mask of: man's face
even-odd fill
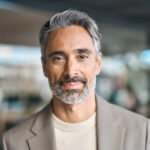
[[[96,75],[100,72],[101,60],[101,54],[100,52],[97,61],[96,59],[96,55],[95,50],[92,39],[89,33],[82,27],[74,25],[71,26],[57,29],[50,34],[47,39],[46,47],[45,51],[46,55],[46,64],[42,58],[42,60],[44,73],[46,77],[48,77],[50,85],[51,88],[54,96],[58,98],[64,102],[69,104],[73,104],[79,102],[80,102],[88,96],[93,91],[95,87]]]

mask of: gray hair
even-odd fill
[[[88,31],[92,38],[96,53],[96,55],[97,57],[100,50],[101,52],[101,45],[100,36],[101,38],[100,31],[99,33],[98,27],[95,21],[85,13],[80,11],[74,10],[66,10],[66,11],[59,13],[56,14],[52,16],[50,20],[41,28],[40,35],[40,41],[42,57],[45,59],[45,47],[47,39],[48,34],[55,30],[59,28],[62,28],[67,27],[73,25],[77,25],[81,26]]]

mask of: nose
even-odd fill
[[[71,78],[77,75],[78,73],[77,74],[78,67],[76,62],[72,59],[68,59],[65,66],[64,76],[67,77]]]

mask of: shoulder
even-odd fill
[[[147,124],[150,124],[150,120],[147,118],[141,115],[126,109],[110,103],[100,97],[98,97],[98,101],[100,101],[100,104],[98,105],[103,105],[100,107],[105,107],[105,110],[108,110],[104,112],[111,113],[108,115],[112,116],[113,120],[115,121],[119,120],[117,121],[123,125],[123,126],[136,128],[137,125],[137,127],[140,126],[145,126],[143,125],[147,126]]]
[[[15,140],[18,139],[18,141],[24,141],[29,138],[33,136],[35,134],[32,132],[32,128],[37,120],[39,120],[39,123],[43,121],[44,118],[45,120],[48,118],[46,118],[48,114],[47,110],[48,110],[49,105],[48,104],[45,108],[38,112],[33,115],[15,127],[11,129],[4,133],[3,138],[3,140],[9,141],[10,142]]]
[[[118,117],[117,116],[122,118],[123,123],[129,125],[133,125],[135,126],[137,124],[143,124],[149,122],[149,119],[139,114],[126,109],[113,104],[111,104],[109,103],[111,110],[114,116],[114,117]]]
[[[30,132],[29,132],[31,127],[32,127],[33,124],[37,117],[38,117],[39,113],[37,113],[35,114],[29,118],[25,120],[21,123],[15,127],[5,132],[3,136],[4,139],[13,139],[13,138],[15,139],[20,138],[18,139],[23,138],[28,138],[26,137],[30,136]]]
[[[104,103],[105,103],[110,111],[108,112],[110,112],[114,122],[120,127],[125,129],[125,133],[126,143],[130,143],[132,140],[132,145],[134,142],[134,144],[138,143],[140,145],[141,142],[141,145],[145,145],[145,149],[148,150],[150,149],[150,120],[147,118],[141,115],[130,111],[123,108],[110,103],[105,101]]]
[[[27,145],[26,140],[34,135],[30,132],[30,129],[35,120],[38,115],[38,113],[34,115],[28,119],[24,121],[17,126],[11,129],[4,133],[2,137],[2,141],[3,149],[5,150],[9,149],[7,150],[15,150],[19,149],[25,150],[27,149]],[[17,149],[16,148],[16,142],[17,144]]]

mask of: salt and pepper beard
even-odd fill
[[[91,82],[88,86],[88,82],[86,79],[85,82],[82,82],[84,85],[82,89],[64,89],[62,88],[60,83],[62,82],[58,82],[53,85],[50,84],[51,89],[54,96],[55,96],[65,103],[68,104],[74,104],[82,102],[84,99],[94,91],[96,84],[96,77],[95,75],[93,82]]]

